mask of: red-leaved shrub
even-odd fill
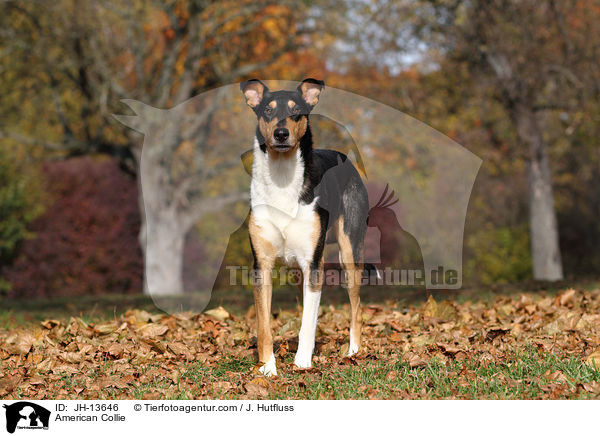
[[[136,181],[119,170],[117,162],[105,158],[100,160],[87,157],[82,157],[59,162],[50,162],[43,165],[47,197],[44,214],[31,225],[34,237],[22,243],[14,263],[3,268],[2,276],[11,283],[12,289],[7,296],[14,298],[68,295],[89,295],[107,293],[136,293],[142,291],[143,260],[138,241],[140,220]]]

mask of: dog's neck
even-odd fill
[[[296,216],[300,203],[309,204],[314,201],[314,194],[311,187],[315,184],[312,179],[315,173],[314,169],[312,135],[309,125],[301,140],[298,148],[286,158],[272,159],[267,151],[264,138],[257,129],[257,134],[255,138],[251,190],[251,202],[253,209],[261,204],[267,204],[291,216]]]
[[[252,174],[252,180],[267,186],[271,185],[283,189],[293,183],[297,183],[303,178],[305,166],[304,158],[300,148],[297,149],[287,157],[274,159],[270,154],[262,150],[262,146],[257,138],[255,138],[254,149],[254,160]]]

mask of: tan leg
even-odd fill
[[[360,287],[362,278],[363,266],[363,262],[362,257],[358,263],[355,263],[353,249],[349,238],[343,231],[343,219],[341,216],[336,225],[336,230],[340,251],[340,255],[341,261],[347,276],[347,286],[350,302],[350,341],[348,355],[351,356],[359,350],[362,325],[362,318],[360,304]]]
[[[258,284],[254,288],[254,298],[257,320],[257,328],[258,350],[259,361],[263,364],[269,363],[273,358],[273,344],[272,333],[270,325],[271,313],[271,297],[272,293],[271,270],[260,270],[261,277]]]
[[[258,354],[261,365],[259,371],[265,375],[272,376],[277,375],[275,359],[273,352],[273,338],[270,324],[271,318],[272,282],[272,270],[276,256],[276,251],[272,244],[261,237],[261,229],[256,225],[252,216],[249,222],[249,230],[251,237],[252,245],[255,253],[257,266],[257,276],[253,278],[256,280],[254,287],[254,297],[257,320],[257,330]]]

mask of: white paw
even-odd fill
[[[259,368],[258,372],[266,376],[277,376],[276,361],[274,355],[272,355],[270,359],[264,365]]]
[[[359,348],[360,347],[356,344],[352,343],[352,341],[351,340],[348,350],[348,355],[349,357],[352,356],[358,352]]]
[[[353,339],[353,337],[354,337],[352,328],[350,328],[349,337],[349,343],[348,354],[347,354],[349,357],[352,356],[358,352],[359,346]]]
[[[295,365],[299,368],[310,368],[312,365],[312,354],[308,353],[304,353],[298,352],[295,357],[294,362]]]

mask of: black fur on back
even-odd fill
[[[301,155],[305,165],[304,174],[304,187],[300,199],[300,203],[309,204],[317,197],[317,212],[320,216],[322,228],[321,237],[316,250],[314,264],[321,256],[324,249],[326,232],[342,213],[344,221],[344,233],[348,235],[352,245],[355,263],[359,263],[362,258],[364,239],[367,228],[369,206],[367,191],[357,170],[345,154],[333,150],[317,149],[312,149],[312,135],[309,126],[300,143]]]

